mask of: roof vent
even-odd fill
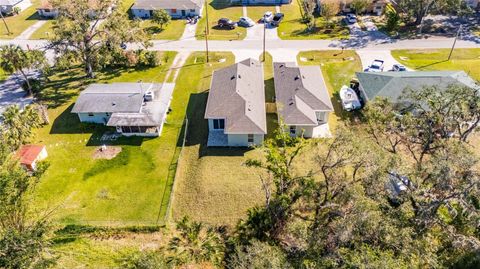
[[[292,102],[288,104],[291,106],[294,105],[294,102]]]
[[[238,75],[238,78],[241,79],[241,75]]]
[[[232,75],[231,80],[234,80],[235,78],[235,76],[233,76]]]
[[[112,106],[116,106],[116,103],[114,102],[112,102]]]
[[[296,80],[300,79],[299,75],[298,77],[297,75],[294,80],[296,81]]]
[[[284,64],[282,64],[278,67],[283,68],[284,66]]]

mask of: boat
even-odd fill
[[[361,103],[357,94],[353,89],[349,87],[344,85],[340,90],[339,94],[342,102],[342,106],[344,110],[349,111],[351,111],[356,110],[361,108]]]

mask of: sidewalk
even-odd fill
[[[28,40],[32,35],[35,32],[40,28],[48,21],[44,20],[41,20],[43,21],[39,21],[29,27],[23,32],[18,36],[14,39],[17,40]]]

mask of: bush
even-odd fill
[[[161,60],[159,56],[158,58],[158,53],[154,51],[139,50],[137,54],[138,54],[138,64],[142,66],[153,67],[159,66],[160,65],[162,61]]]

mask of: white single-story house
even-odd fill
[[[131,8],[132,13],[135,17],[145,19],[149,19],[152,15],[153,11],[158,10],[166,10],[170,15],[173,19],[179,18],[192,17],[197,16],[201,16],[205,2],[204,0],[137,0]]]
[[[215,146],[246,147],[259,145],[263,143],[264,137],[267,133],[263,65],[258,60],[248,59],[216,71],[213,74],[205,112],[205,117],[208,121],[209,133],[207,146]]]
[[[446,88],[451,85],[457,85],[480,89],[474,80],[463,71],[408,71],[406,72],[360,72],[356,73],[358,80],[360,96],[363,100],[366,103],[378,97],[383,97],[388,99],[392,102],[397,103],[400,97],[404,92],[405,89],[415,90],[419,90],[425,87],[429,87],[434,86],[441,90]]]
[[[170,107],[174,85],[170,83],[160,84],[138,83],[113,83],[111,84],[92,84],[81,93],[74,106],[71,112],[77,114],[81,122],[85,122],[103,124],[108,126],[115,127],[117,132],[127,136],[160,136]]]
[[[276,62],[274,65],[274,83],[275,87],[277,111],[279,120],[285,124],[291,136],[302,136],[308,138],[327,137],[331,135],[328,124],[329,115],[333,110],[333,106],[321,71],[318,66],[298,66],[294,63],[280,63]]]
[[[37,9],[38,14],[43,17],[48,18],[54,18],[58,17],[59,13],[59,12],[58,8],[53,7],[53,5],[47,0],[43,0],[41,3],[41,4]]]
[[[42,145],[24,145],[20,147],[21,148],[17,151],[16,155],[20,163],[26,170],[31,171],[35,171],[37,168],[37,163],[40,161],[45,160],[48,156],[47,149],[46,151],[46,146]]]
[[[26,9],[32,5],[31,1],[29,0],[0,0],[0,12],[2,12],[4,14],[9,14],[14,12],[17,7],[20,11],[22,11]]]
[[[230,0],[230,3],[234,4],[243,5],[280,5],[289,4],[293,1],[291,0]]]
[[[383,14],[386,8],[387,4],[391,3],[390,2],[389,0],[371,0],[369,4],[366,8],[365,12],[379,16]],[[340,11],[346,13],[350,13],[355,12],[354,8],[352,4],[353,0],[338,0],[339,4]],[[322,0],[317,0],[317,5],[320,7]]]

